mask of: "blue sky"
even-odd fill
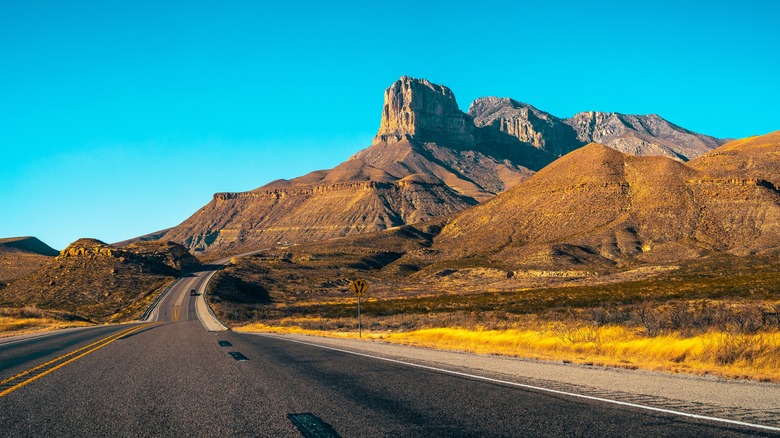
[[[780,1],[705,2],[579,2],[405,2],[219,2],[99,1],[45,2],[1,2],[0,7],[0,219],[0,237],[34,235],[59,250],[81,236],[113,242],[176,225],[207,203],[214,192],[251,190],[273,180],[334,166],[369,144],[379,124],[383,90],[404,74],[450,86],[464,111],[476,97],[494,95],[515,98],[564,118],[586,109],[640,114],[655,113],[688,129],[720,137],[742,137],[780,130],[780,29]]]

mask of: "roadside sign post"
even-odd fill
[[[362,338],[362,329],[361,312],[361,308],[360,310],[361,304],[361,298],[359,294],[357,297],[358,304],[357,309],[358,316],[359,330],[359,338]]]
[[[368,290],[368,286],[366,282],[361,279],[355,279],[350,285],[350,289],[357,297],[357,309],[359,332],[359,338],[362,338],[362,332],[361,309],[361,296]]]

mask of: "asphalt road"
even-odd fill
[[[95,328],[0,344],[0,381],[48,362],[56,361],[10,382],[16,385],[44,370],[59,367],[0,397],[0,436],[271,436],[587,436],[778,436],[772,432],[715,423],[519,388],[301,344],[282,339],[229,332],[208,332],[198,320],[186,279],[159,302],[158,322]],[[54,360],[75,351],[61,361]]]

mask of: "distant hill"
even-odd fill
[[[23,252],[47,256],[55,256],[60,253],[35,237],[26,236],[24,237],[0,238],[0,253],[9,252]]]
[[[684,161],[719,145],[718,140],[682,129],[656,116],[627,116],[610,113],[590,113],[570,119],[561,119],[512,99],[480,98],[472,104],[468,114],[461,112],[450,88],[424,80],[404,76],[385,91],[380,126],[372,145],[333,169],[317,171],[292,180],[279,180],[248,192],[215,194],[213,200],[182,223],[164,234],[163,239],[179,242],[196,251],[237,251],[283,243],[294,244],[381,230],[453,214],[489,199],[513,187],[565,154],[596,138],[636,154],[663,154]]]
[[[138,317],[148,306],[160,290],[185,270],[197,267],[200,263],[183,246],[169,242],[138,242],[123,248],[115,247],[94,239],[79,239],[67,247],[55,258],[49,257],[42,266],[15,280],[8,286],[0,290],[0,307],[36,306],[40,308],[64,311],[95,321],[122,321]]]
[[[631,156],[599,144],[591,144],[568,154],[509,191],[453,217],[437,238],[433,247],[442,259],[481,259],[513,269],[606,271],[626,268],[645,263],[668,263],[701,257],[714,252],[747,255],[780,248],[780,196],[776,184],[780,170],[780,133],[776,132],[769,135],[731,142],[687,164],[660,156]]]
[[[133,243],[148,241],[156,241],[160,239],[171,229],[167,228],[162,230],[161,230],[133,238],[118,242],[113,243],[112,246],[123,247]]]
[[[771,183],[775,188],[780,188],[780,172],[778,172],[778,161],[780,161],[780,130],[766,135],[750,137],[732,141],[716,149],[693,160],[689,164],[694,167],[715,176],[726,177],[738,176],[746,178],[754,178],[764,180]]]
[[[30,273],[41,267],[54,256],[60,253],[34,237],[27,237],[22,237],[4,238],[0,239],[0,289],[6,287],[13,281]]]

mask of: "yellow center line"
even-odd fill
[[[145,324],[143,325],[127,329],[102,339],[72,352],[30,369],[2,381],[0,385],[10,382],[38,370],[88,349],[90,349],[76,356],[26,380],[8,388],[0,392],[0,397],[7,395],[28,384],[44,376],[49,374],[62,367],[74,361],[110,344],[123,337],[154,324]]]
[[[71,356],[90,348],[100,343],[104,342],[112,337],[122,337],[125,333],[135,329],[132,327],[116,333],[85,346],[61,356],[16,375],[1,381],[0,380],[0,385],[10,382],[30,373]]]
[[[174,320],[177,321],[178,321],[180,313],[180,305],[174,305]]]

